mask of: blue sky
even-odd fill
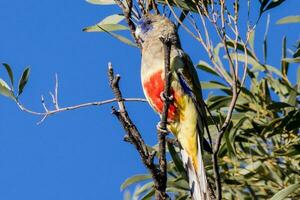
[[[122,141],[124,133],[116,119],[110,113],[111,105],[87,108],[71,112],[65,112],[49,118],[42,125],[35,125],[39,118],[20,111],[14,103],[6,98],[0,96],[0,199],[9,200],[29,199],[34,200],[77,200],[122,199],[122,194],[119,189],[122,182],[131,175],[146,172],[136,152],[132,146]],[[82,0],[49,1],[45,0],[17,0],[13,1],[0,0],[0,62],[10,63],[16,76],[20,75],[25,66],[31,66],[32,71],[29,83],[21,99],[24,104],[35,110],[42,110],[40,95],[46,95],[49,103],[48,92],[53,89],[55,72],[59,77],[59,98],[61,106],[73,105],[83,102],[103,100],[113,97],[108,85],[106,71],[108,62],[112,61],[116,71],[122,75],[121,86],[125,97],[143,97],[140,81],[140,55],[139,50],[125,45],[104,34],[90,33],[85,33],[80,30],[86,26],[95,24],[107,15],[119,12],[119,8],[108,6],[102,7],[89,4]],[[270,48],[269,56],[271,64],[278,65],[280,57],[281,41],[284,34],[288,34],[288,45],[290,46],[299,38],[300,30],[299,25],[273,25],[276,20],[289,14],[299,14],[300,1],[292,0],[271,12],[270,40],[274,42],[269,44]],[[158,118],[146,103],[128,103],[128,109],[134,121],[142,132],[146,141],[151,144],[155,143],[155,128]],[[189,37],[182,37],[183,47],[191,56],[194,62],[200,60],[199,48],[195,48],[193,40]],[[261,44],[263,39],[265,18],[264,16],[257,30],[256,43],[257,50],[261,53]],[[4,69],[0,69],[0,77],[6,77]],[[297,76],[293,72],[291,76],[294,81]]]

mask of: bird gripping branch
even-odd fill
[[[206,113],[203,102],[200,83],[194,67],[188,55],[182,50],[176,27],[168,18],[158,15],[146,14],[139,22],[136,31],[136,36],[141,40],[142,48],[141,76],[144,93],[149,103],[154,110],[161,115],[163,111],[164,99],[163,95],[165,84],[164,76],[165,78],[164,63],[165,59],[164,48],[161,38],[166,38],[172,41],[170,56],[170,71],[171,75],[170,84],[170,92],[173,100],[169,105],[168,111],[167,126],[168,130],[176,136],[182,148],[181,151],[182,159],[185,165],[189,179],[189,184],[191,189],[191,193],[194,200],[206,200],[210,199],[209,189],[203,161],[203,149],[211,151],[210,145],[204,138],[204,132]]]

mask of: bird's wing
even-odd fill
[[[193,65],[191,60],[188,55],[182,52],[174,59],[179,59],[183,62],[183,67],[178,67],[176,70],[177,75],[179,78],[180,83],[183,89],[191,98],[195,105],[199,115],[198,126],[200,137],[200,139],[203,139],[204,135],[204,129],[208,130],[207,123],[207,119],[205,105],[204,100],[203,102],[201,87],[200,82],[198,78],[197,73]],[[205,139],[201,142],[203,142],[203,148],[207,151],[211,153],[212,151],[211,147],[208,142]]]

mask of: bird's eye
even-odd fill
[[[147,25],[150,25],[151,23],[150,19],[149,21],[148,19],[146,22]]]

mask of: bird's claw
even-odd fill
[[[168,130],[164,128],[162,128],[161,123],[160,121],[156,126],[157,130],[160,132],[164,134],[168,134]]]
[[[174,100],[174,96],[172,95],[171,95],[167,97],[166,96],[163,91],[162,93],[161,91],[160,96],[160,98],[164,101],[172,102]]]

